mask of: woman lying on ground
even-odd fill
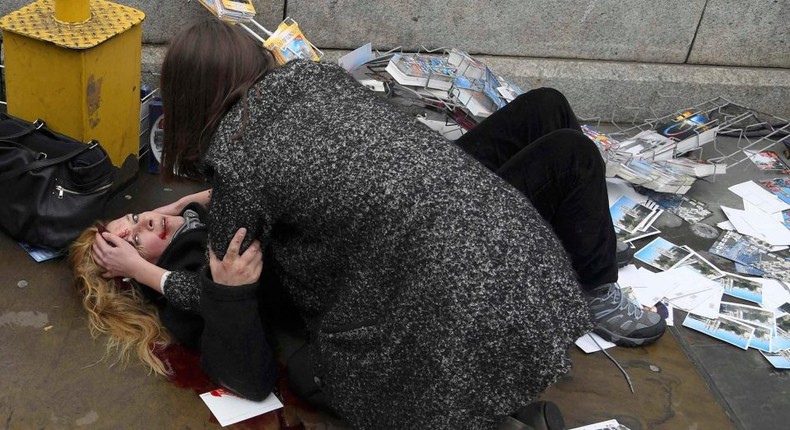
[[[221,261],[210,254],[210,278],[200,272],[206,261],[205,209],[200,204],[189,204],[175,216],[153,211],[127,215],[103,224],[99,223],[85,230],[71,247],[69,258],[75,283],[89,317],[89,327],[93,336],[108,334],[107,354],[118,354],[119,362],[128,363],[130,356],[136,356],[152,371],[163,376],[170,371],[156,355],[156,349],[163,348],[173,340],[201,352],[201,365],[211,379],[231,390],[238,385],[224,370],[245,361],[255,365],[241,371],[245,376],[245,383],[253,385],[256,397],[266,397],[275,381],[274,359],[265,337],[257,306],[257,282],[262,270],[262,254],[258,242],[254,241],[243,253],[238,253],[246,230],[238,231],[229,247],[230,253]],[[112,265],[100,263],[103,251],[95,246],[97,239],[111,246],[113,252],[124,260],[124,274],[120,275]],[[236,355],[250,353],[238,336],[260,339],[250,360],[237,360]],[[180,285],[188,285],[200,294],[180,295]],[[194,195],[195,200],[208,199],[208,191]],[[109,232],[106,239],[100,237],[101,232]],[[121,276],[132,278],[122,281]]]
[[[212,252],[224,259],[230,239],[241,226],[273,252],[272,266],[305,320],[309,333],[309,354],[330,406],[355,428],[491,429],[508,420],[507,415],[527,404],[569,369],[567,350],[574,340],[593,327],[627,344],[645,344],[658,338],[665,331],[662,319],[632,307],[618,289],[614,233],[608,211],[602,161],[593,143],[572,126],[572,112],[543,101],[558,100],[556,91],[543,90],[520,97],[482,123],[455,145],[415,122],[413,118],[368,91],[337,66],[297,60],[275,68],[271,55],[236,27],[212,19],[187,28],[172,39],[162,69],[162,92],[166,122],[161,174],[169,179],[174,173],[207,180],[213,187],[208,224]],[[98,239],[95,245],[118,274],[127,275],[116,249]],[[244,365],[235,370],[234,381],[244,381]]]

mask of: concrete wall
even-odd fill
[[[424,48],[457,47],[479,56],[495,70],[527,88],[544,85],[556,87],[566,93],[580,116],[629,119],[634,113],[625,107],[651,108],[655,113],[666,113],[720,96],[742,105],[790,119],[790,6],[789,0],[634,0],[625,2],[618,0],[502,0],[481,2],[468,0],[409,0],[387,1],[353,0],[288,0],[272,1],[254,0],[261,24],[272,30],[285,15],[295,18],[310,40],[326,52],[329,61],[369,41],[382,52],[399,46],[408,51]],[[208,14],[196,0],[119,0],[148,14],[144,26],[144,80],[154,84],[165,44],[182,25]],[[0,16],[27,4],[31,0],[1,0]]]

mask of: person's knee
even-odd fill
[[[601,154],[594,142],[580,131],[572,129],[561,129],[550,133],[551,139],[556,151],[574,159],[573,162],[581,167],[583,166],[594,171],[600,171],[602,175],[604,171],[604,165]]]
[[[542,106],[546,107],[559,105],[564,106],[568,104],[567,100],[563,93],[556,89],[549,87],[540,87],[528,91],[518,96],[513,102],[519,101],[524,102],[528,101],[532,103],[538,103]]]

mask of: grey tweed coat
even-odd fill
[[[209,241],[221,257],[237,228],[246,227],[264,244],[271,247],[279,276],[305,318],[310,334],[311,354],[332,406],[357,429],[491,429],[507,414],[530,401],[569,369],[568,347],[591,326],[590,315],[561,244],[525,197],[461,150],[367,90],[337,66],[296,60],[271,72],[249,92],[247,112],[237,105],[222,120],[203,162],[214,187],[209,218]]]

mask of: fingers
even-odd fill
[[[240,256],[238,252],[247,230],[242,228],[236,234],[229,245],[227,255],[221,260],[218,258],[211,247],[209,247],[209,267],[214,281],[220,284],[231,286],[250,284],[258,280],[262,271],[263,263],[263,259],[260,242],[255,240]]]
[[[242,227],[236,232],[229,245],[228,250],[226,257],[230,256],[233,258],[241,254],[240,253],[241,246],[247,231],[246,228]]]

